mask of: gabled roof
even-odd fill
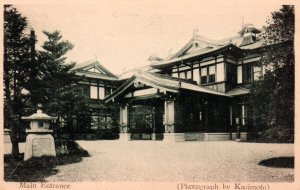
[[[163,60],[151,65],[152,67],[157,68],[164,67],[170,64],[174,63],[178,63],[180,61],[192,58],[196,56],[211,56],[214,52],[218,53],[222,50],[225,50],[225,48],[230,46],[234,46],[233,50],[234,49],[238,49],[242,54],[244,49],[245,51],[249,50],[256,49],[262,46],[263,42],[262,34],[262,30],[259,30],[253,27],[252,25],[248,24],[236,35],[231,37],[219,40],[213,40],[197,35],[194,36],[180,50],[172,56],[169,57]],[[253,33],[257,36],[248,36],[243,34]]]
[[[105,98],[105,102],[108,102],[121,94],[133,84],[136,82],[139,82],[148,86],[159,89],[171,92],[178,92],[181,90],[188,90],[203,93],[231,97],[229,96],[224,93],[212,90],[205,87],[194,84],[195,83],[184,79],[176,78],[156,73],[152,73],[138,70],[140,71],[135,72],[133,76],[124,83],[117,89]]]
[[[192,52],[196,50],[201,50],[201,49],[218,47],[222,46],[226,44],[226,42],[212,40],[199,35],[194,35],[191,40],[185,45],[184,45],[182,49],[181,49],[175,54],[167,59],[168,60],[179,57],[185,55],[188,51]]]
[[[73,67],[73,71],[75,71],[76,75],[81,76],[85,76],[89,78],[93,78],[111,80],[117,80],[117,76],[116,76],[107,69],[101,64],[100,64],[98,60],[91,60],[80,64],[76,64],[74,68]]]

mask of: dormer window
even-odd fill
[[[241,44],[238,46],[243,46],[251,44],[255,42],[256,40],[256,35],[260,33],[261,33],[261,31],[257,29],[251,24],[247,24],[247,26],[246,24],[240,32],[239,30],[239,33],[242,37],[243,38]]]

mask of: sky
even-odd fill
[[[29,26],[35,29],[38,41],[36,49],[40,49],[41,44],[46,40],[43,30],[51,32],[57,30],[61,32],[64,40],[69,40],[75,47],[66,55],[68,62],[73,61],[80,63],[94,59],[96,59],[105,67],[115,74],[119,74],[127,70],[148,64],[147,57],[154,55],[164,58],[171,54],[173,54],[181,48],[192,38],[194,29],[198,30],[197,34],[216,40],[226,38],[237,34],[243,24],[252,23],[255,27],[260,28],[265,25],[267,17],[270,17],[271,13],[280,9],[280,1],[173,1],[169,0],[153,1],[129,1],[125,0],[123,1],[103,1],[99,2],[93,1],[67,3],[65,1],[37,4],[38,3],[15,4],[15,6],[28,20]]]

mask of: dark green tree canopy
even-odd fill
[[[262,54],[262,58],[260,64],[266,68],[264,76],[260,80],[253,83],[250,92],[249,105],[251,109],[249,116],[250,120],[252,120],[257,132],[262,132],[265,137],[272,141],[278,139],[278,141],[293,141],[294,129],[294,113],[295,73],[294,37],[295,25],[294,7],[292,6],[285,5],[278,11],[272,13],[272,18],[267,21],[267,26],[265,27],[264,40],[265,41]]]
[[[6,128],[10,128],[11,132],[12,150],[13,155],[17,156],[19,154],[18,145],[18,133],[20,129],[20,119],[28,102],[28,96],[21,92],[30,85],[32,73],[34,72],[34,63],[32,60],[32,54],[31,49],[35,42],[26,31],[27,27],[27,19],[20,14],[13,6],[9,5],[4,5],[4,60],[3,64],[4,68],[4,124]]]

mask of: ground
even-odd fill
[[[58,174],[50,176],[45,181],[105,181],[109,182],[122,181],[162,181],[213,182],[219,182],[221,181],[234,182],[238,181],[243,182],[290,182],[294,179],[294,168],[279,168],[269,167],[258,165],[263,160],[278,157],[294,157],[294,144],[277,144],[249,143],[229,141],[221,142],[195,142],[167,143],[160,141],[137,141],[121,142],[117,140],[115,141],[77,141],[80,145],[90,153],[91,157],[84,157],[82,161],[77,163],[67,165],[57,166]]]

